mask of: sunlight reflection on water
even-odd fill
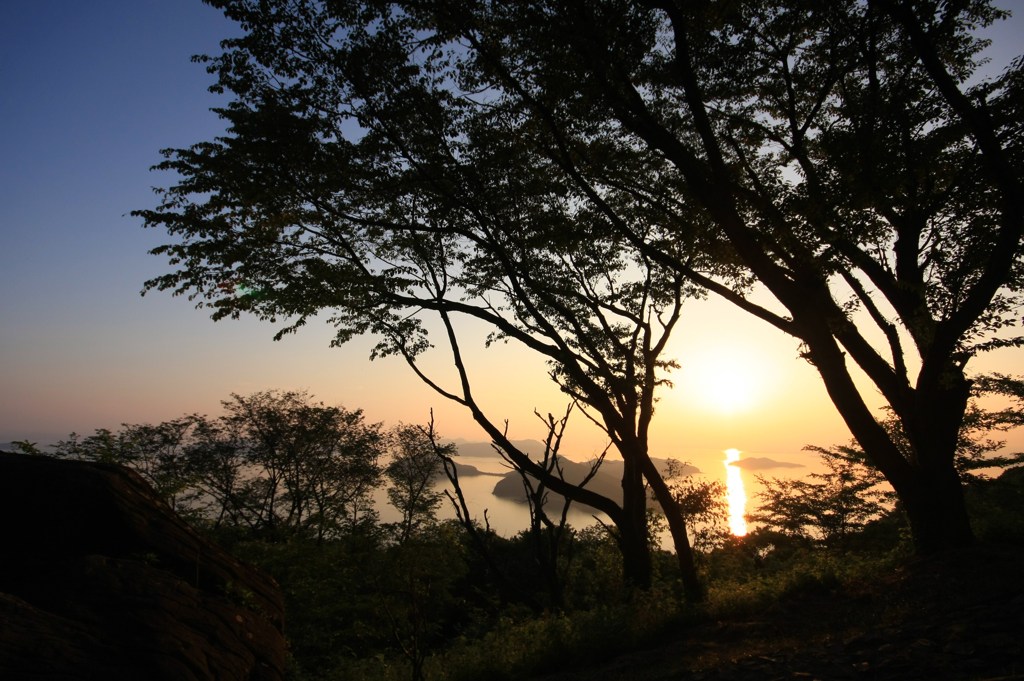
[[[727,450],[723,461],[723,449],[709,449],[695,452],[688,460],[703,471],[696,474],[700,479],[725,482],[729,515],[729,531],[736,536],[744,536],[752,530],[745,520],[746,507],[757,503],[757,496],[761,486],[755,473],[762,472],[770,477],[776,476],[786,478],[801,477],[818,470],[818,466],[804,455],[770,452]],[[483,525],[485,510],[492,529],[502,536],[511,537],[529,527],[529,512],[526,504],[493,496],[493,489],[499,478],[491,475],[462,477],[462,481],[472,515]],[[575,529],[582,529],[597,523],[596,516],[603,522],[610,522],[608,518],[587,507],[574,504],[569,514],[569,521]],[[462,456],[458,462],[473,465],[485,473],[503,473],[508,471],[496,457]],[[388,502],[386,491],[383,487],[375,493],[375,502],[382,522],[396,522],[401,516]],[[779,465],[766,468],[745,469],[731,463],[763,458],[771,455]],[[454,510],[445,498],[438,512],[439,519],[454,519]],[[664,550],[672,550],[673,545],[667,527],[658,537],[658,543]],[[437,490],[447,487],[447,480],[437,482]]]
[[[745,515],[746,511],[747,497],[740,468],[731,464],[740,460],[740,451],[736,449],[729,449],[724,451],[726,456],[724,463],[726,470],[726,492],[728,508],[730,530],[734,536],[742,537],[746,535],[748,530]]]

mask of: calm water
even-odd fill
[[[526,504],[494,496],[492,491],[500,479],[497,475],[462,476],[459,480],[471,514],[482,526],[486,517],[492,529],[502,536],[512,536],[529,527],[529,512]],[[459,456],[457,462],[473,466],[482,471],[503,474],[508,472],[500,460],[488,457],[469,457]],[[569,511],[568,522],[575,527],[582,528],[596,523],[595,512],[585,507],[574,505]],[[375,493],[375,501],[383,522],[391,522],[400,519],[398,512],[388,503],[385,489]],[[445,497],[439,515],[443,518],[456,518],[452,503]],[[451,488],[450,482],[446,480],[436,486],[438,490]],[[601,519],[608,519],[600,514]]]
[[[496,497],[492,492],[499,477],[483,475],[459,477],[472,516],[482,524],[485,512],[492,529],[504,536],[513,536],[529,526],[529,513],[526,504]],[[801,467],[750,470],[729,466],[734,481],[731,493],[736,504],[737,487],[735,481],[739,481],[746,498],[746,512],[751,511],[760,487],[755,476],[790,478],[804,476],[819,469],[815,457],[806,453],[792,455],[766,454],[740,452],[739,461],[754,457],[770,458],[781,463],[801,464]],[[726,454],[722,452],[707,452],[690,460],[701,469],[700,478],[727,483]],[[573,505],[569,514],[569,523],[578,529],[596,524],[595,515],[607,522],[607,517],[581,505]],[[508,470],[498,458],[459,456],[457,462],[474,466],[484,472],[504,473]],[[388,504],[386,491],[380,489],[374,497],[383,522],[392,522],[400,519],[397,511]],[[445,498],[439,515],[443,518],[455,518],[455,513],[449,501]],[[438,483],[438,490],[450,487],[446,479],[443,484]],[[669,547],[668,537],[664,537],[661,543]]]

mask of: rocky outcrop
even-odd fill
[[[283,678],[285,655],[282,595],[273,580],[198,535],[160,500],[137,474],[118,466],[0,453],[0,542],[0,679],[137,679],[177,681],[207,679],[273,681]]]

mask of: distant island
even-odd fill
[[[457,473],[460,477],[491,476],[499,477],[505,475],[505,473],[495,472],[490,472],[482,471],[475,466],[461,463],[456,460],[454,463]],[[439,474],[439,477],[443,477],[443,474]]]
[[[765,457],[751,457],[732,462],[730,465],[746,470],[757,471],[766,470],[776,468],[801,468],[805,467],[803,464],[779,461]]]
[[[587,483],[586,488],[621,503],[622,491],[621,481],[624,465],[623,461],[605,460],[596,475]],[[496,484],[493,491],[494,496],[518,502],[525,503],[526,499],[521,478],[518,472],[511,471],[504,474]],[[577,484],[583,480],[590,471],[593,464],[562,460],[562,469],[567,481]],[[689,464],[682,464],[681,474],[687,476],[701,473],[700,469]],[[559,505],[563,504],[563,496],[550,492],[549,503]],[[654,459],[655,463],[663,473],[669,465],[668,459]]]
[[[484,472],[471,465],[459,463],[456,458],[459,476],[490,475],[500,477],[492,492],[496,497],[522,503],[527,502],[520,474],[514,471],[495,473]],[[606,459],[598,472],[585,488],[620,502],[622,495],[621,481],[624,465],[621,460]],[[490,443],[457,440],[458,456],[464,457],[501,459],[500,455]],[[576,485],[590,472],[591,462],[578,462],[562,458],[562,467],[566,480]],[[513,445],[537,460],[544,454],[544,443],[535,439],[512,440]],[[700,469],[688,463],[678,462],[681,466],[681,475],[688,476],[701,473]],[[666,472],[671,460],[655,458],[654,462],[660,471]],[[549,491],[549,503],[561,505],[564,499],[561,495]]]

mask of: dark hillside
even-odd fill
[[[182,681],[220,678],[254,681],[280,681],[284,676],[286,649],[282,595],[277,584],[264,573],[241,562],[195,532],[164,503],[138,474],[120,466],[0,452],[0,514],[5,547],[0,571],[0,679],[15,681],[67,679]]]
[[[1010,681],[1024,678],[1024,549],[1016,546],[983,545],[974,549],[928,559],[912,560],[894,572],[839,588],[811,582],[764,611],[729,617],[678,630],[653,647],[574,671],[535,677],[535,681],[673,681],[682,679],[725,681],[785,679],[852,679],[900,681],[910,679]]]

